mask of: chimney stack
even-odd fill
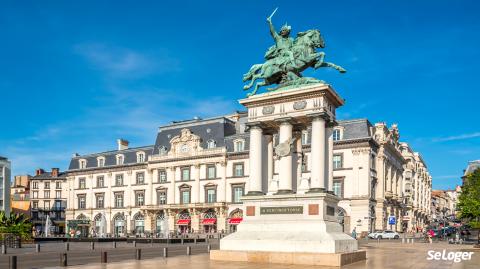
[[[58,177],[59,172],[59,168],[52,168],[51,175],[53,177]]]
[[[130,142],[124,139],[117,139],[118,150],[123,150],[128,149],[129,143]]]
[[[37,176],[42,174],[46,172],[42,169],[40,168],[36,170],[36,174]]]

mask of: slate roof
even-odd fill
[[[55,179],[61,180],[66,179],[67,175],[67,173],[65,172],[59,172],[58,176],[53,178],[51,172],[45,172],[39,175],[36,175],[31,177],[30,180],[57,180]]]
[[[98,153],[86,155],[76,156],[71,159],[69,167],[69,170],[74,170],[79,169],[79,159],[87,159],[86,169],[99,167],[98,166],[97,158],[101,156],[105,157],[104,167],[116,166],[116,154],[122,154],[125,156],[123,165],[133,164],[137,163],[137,152],[141,151],[145,152],[145,164],[148,159],[148,156],[152,155],[153,146],[144,146],[142,147],[130,148],[123,150],[116,150]]]
[[[351,120],[344,120],[338,121],[339,126],[344,128],[344,130],[342,140],[358,139],[363,138],[368,138],[373,136],[372,131],[372,129],[373,125],[366,119],[353,119]]]

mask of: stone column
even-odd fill
[[[250,155],[249,157],[250,161],[250,165],[249,190],[247,195],[263,195],[262,188],[262,167],[263,169],[262,162],[262,135],[263,131],[261,127],[257,125],[252,125],[250,128]]]
[[[311,179],[310,192],[322,192],[326,190],[326,182],[325,178],[326,162],[325,157],[327,156],[326,151],[325,119],[318,116],[313,118],[312,123],[311,153]]]
[[[267,179],[268,185],[269,187],[273,179],[273,168],[274,163],[273,154],[273,135],[269,135],[265,138],[267,138]],[[268,189],[267,193],[269,191]]]
[[[328,182],[327,186],[328,192],[333,193],[333,148],[334,144],[333,137],[333,124],[332,125],[331,122],[326,130],[326,146],[327,148],[326,153],[326,158],[328,165],[326,170],[327,170],[326,176]]]
[[[201,199],[200,180],[200,173],[201,165],[199,164],[195,164],[194,166],[193,164],[194,172],[194,180],[195,180],[193,185],[192,192],[191,203],[200,203]]]
[[[292,151],[288,155],[280,158],[279,171],[279,185],[277,194],[281,194],[292,193],[292,165],[293,167],[292,158]],[[292,133],[293,125],[288,121],[282,121],[280,125],[279,136],[279,143],[284,143],[292,140]]]

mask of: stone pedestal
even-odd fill
[[[248,126],[250,126],[250,174],[249,183],[250,189],[248,195],[242,198],[245,210],[243,222],[237,227],[237,231],[220,240],[220,250],[211,252],[210,259],[275,263],[338,266],[366,259],[365,251],[358,251],[357,241],[342,231],[342,226],[338,223],[337,208],[339,198],[331,193],[333,145],[331,129],[335,122],[335,109],[344,102],[328,84],[314,84],[307,86],[282,90],[253,96],[239,101],[248,109]],[[312,129],[311,157],[312,171],[310,179],[297,178],[302,174],[292,170],[293,155],[301,156],[302,147],[295,142],[293,132],[305,130],[310,125]],[[279,142],[275,154],[280,161],[278,185],[269,178],[263,179],[263,169],[270,171],[268,162],[262,163],[265,158],[270,162],[271,156],[262,158],[262,145],[260,137],[264,134],[270,134],[278,134]],[[262,182],[269,182],[268,186],[276,189],[260,189]]]

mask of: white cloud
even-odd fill
[[[433,138],[432,141],[434,142],[438,142],[453,141],[469,139],[474,138],[480,137],[480,132],[476,132],[474,133],[468,133],[459,135],[442,137]]]
[[[86,58],[87,61],[95,68],[106,72],[107,75],[119,78],[136,78],[146,76],[155,73],[161,73],[175,71],[179,71],[179,61],[171,57],[164,51],[158,51],[154,53],[144,53],[127,48],[107,45],[102,43],[83,43],[74,46],[74,51]]]

